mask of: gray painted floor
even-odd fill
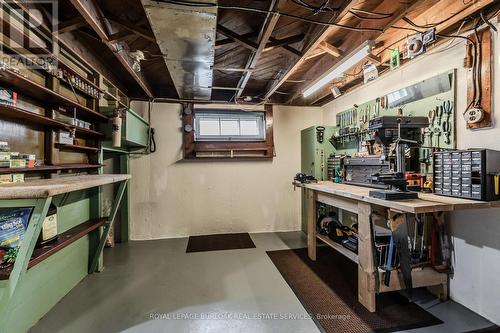
[[[265,253],[270,250],[304,247],[305,241],[299,232],[283,233],[260,233],[251,235],[256,249],[185,253],[188,238],[151,241],[131,242],[105,252],[105,272],[88,276],[49,312],[30,332],[36,333],[41,332],[86,332],[253,332],[319,332],[313,321],[307,318],[307,313]],[[419,304],[442,320],[445,324],[409,331],[414,333],[461,332],[491,326],[491,323],[462,306],[451,301],[440,303],[425,293],[418,296]],[[299,319],[290,320],[262,318],[267,313],[280,318],[294,316]]]

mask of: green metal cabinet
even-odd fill
[[[130,150],[147,148],[149,137],[149,123],[131,109],[126,109],[122,124],[122,148]],[[111,107],[101,107],[99,111],[109,116],[113,114],[115,108]],[[107,147],[112,147],[110,140],[110,138],[106,138],[106,141],[102,144]],[[111,124],[106,124],[105,133],[110,134],[111,132]]]
[[[301,172],[314,177],[319,180],[327,180],[327,160],[330,155],[334,153],[334,146],[329,142],[329,138],[334,134],[335,126],[325,126],[325,129],[322,144],[318,140],[316,126],[312,126],[301,131]],[[307,216],[305,190],[302,188],[302,230],[307,234]]]

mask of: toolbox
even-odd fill
[[[498,182],[500,173],[500,151],[488,149],[471,149],[469,150],[462,150],[435,152],[433,156],[434,166],[433,174],[434,178],[434,193],[440,195],[486,201],[494,201],[500,199],[500,191]]]

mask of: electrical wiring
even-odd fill
[[[352,8],[354,9],[349,10],[349,13],[359,19],[366,20],[384,20],[393,16],[393,14],[391,13],[381,13],[362,10]],[[359,13],[364,14],[368,16],[364,16],[357,13]]]
[[[329,0],[326,0],[324,3],[317,7],[311,5],[302,0],[292,0],[292,2],[304,8],[311,10],[313,13],[315,15],[322,12],[336,12],[340,10],[340,8],[333,8],[329,6]]]
[[[379,28],[359,27],[348,26],[343,24],[320,21],[314,20],[291,14],[278,11],[272,11],[253,8],[248,7],[234,6],[215,5],[211,3],[203,3],[208,7],[216,7],[221,9],[236,10],[243,11],[252,12],[269,15],[269,14],[278,15],[295,19],[305,22],[318,25],[333,27],[337,27],[341,29],[349,30],[354,31],[368,31],[383,32],[384,30]],[[178,5],[191,6],[192,2],[186,2],[182,0],[155,0],[158,2],[175,4]],[[203,2],[195,2],[197,7],[202,7]]]

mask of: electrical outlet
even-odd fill
[[[467,110],[464,115],[465,121],[469,124],[476,124],[480,122],[484,119],[484,111],[482,108],[478,107],[474,107]]]

